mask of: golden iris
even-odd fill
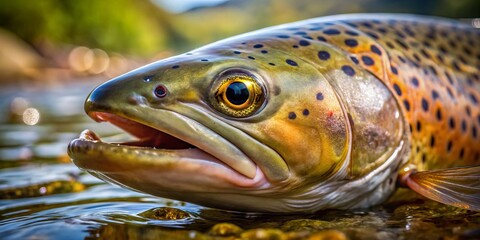
[[[261,87],[253,77],[245,74],[232,74],[222,79],[215,93],[215,100],[214,107],[225,114],[234,117],[245,117],[250,116],[256,112],[261,107],[264,100],[264,93]]]

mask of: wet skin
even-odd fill
[[[84,106],[88,115],[98,121],[108,121],[138,138],[137,142],[115,144],[102,142],[93,132],[87,130],[69,145],[69,153],[76,165],[109,182],[153,195],[192,202],[206,206],[243,211],[276,212],[311,212],[328,208],[346,209],[373,206],[386,200],[395,189],[398,176],[401,183],[430,198],[452,205],[479,210],[479,167],[454,170],[448,174],[456,177],[444,178],[446,172],[437,172],[422,178],[429,170],[474,165],[480,163],[480,109],[477,104],[480,97],[480,31],[454,21],[406,15],[341,15],[303,21],[260,30],[214,43],[187,53],[150,64],[102,84],[90,94]],[[446,199],[451,196],[443,192],[437,200],[428,189],[440,189],[459,180],[464,188],[449,188],[455,193],[454,200]]]

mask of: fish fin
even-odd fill
[[[428,171],[412,172],[409,174],[405,180],[406,185],[413,190],[427,198],[446,204],[470,210],[480,211],[480,165],[477,166],[461,167],[449,169]]]

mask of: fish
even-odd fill
[[[185,201],[208,207],[245,212],[304,213],[328,209],[345,209],[366,208],[384,203],[400,187],[409,188],[424,197],[446,204],[480,212],[480,30],[461,22],[444,18],[403,14],[349,14],[316,18],[271,27],[224,39],[185,53],[154,62],[103,83],[91,92],[85,103],[85,112],[97,122],[109,122],[135,137],[134,141],[119,143],[105,142],[91,130],[86,130],[68,145],[68,153],[74,164],[101,179],[126,188],[160,197]]]

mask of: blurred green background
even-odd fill
[[[150,0],[37,0],[0,0],[0,81],[20,83],[34,79],[51,82],[64,81],[88,76],[113,77],[142,64],[188,50],[225,37],[272,25],[321,16],[345,13],[372,12],[384,12],[407,13],[442,16],[459,19],[475,18],[480,16],[480,0],[414,0],[394,1],[372,0],[294,0]]]

